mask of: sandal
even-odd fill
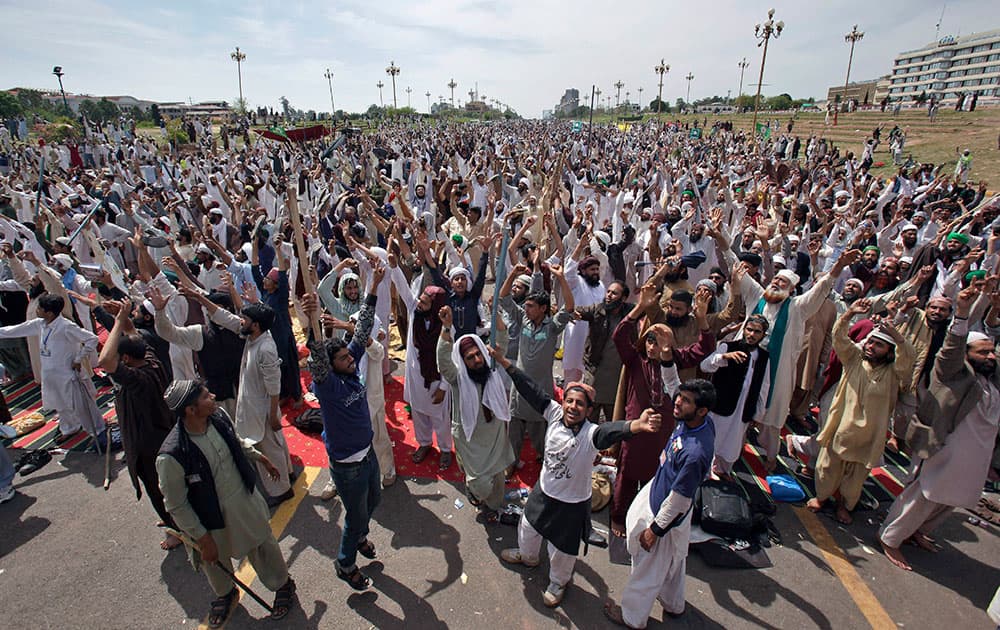
[[[450,468],[453,460],[452,452],[446,451],[441,453],[439,464],[439,471],[443,472]]]
[[[367,590],[371,583],[371,580],[361,572],[359,568],[355,567],[352,572],[347,572],[342,569],[335,563],[337,577],[347,583],[354,589],[360,591]]]
[[[366,539],[361,543],[359,543],[357,547],[357,551],[363,556],[368,559],[376,559],[376,551],[375,547],[372,542]]]
[[[276,593],[272,608],[271,618],[277,620],[283,619],[290,611],[296,591],[296,585],[290,576],[286,583]]]
[[[215,629],[222,627],[226,622],[234,609],[238,599],[238,592],[235,585],[230,592],[226,595],[216,599],[211,602],[208,620],[209,627]]]
[[[412,453],[411,458],[412,462],[418,464],[422,462],[428,455],[432,447],[428,445],[419,446],[417,450]]]
[[[612,601],[608,601],[603,607],[604,615],[614,624],[628,628],[634,628],[624,621],[622,613],[621,607]]]

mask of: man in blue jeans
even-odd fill
[[[310,350],[309,366],[313,377],[312,391],[319,401],[324,425],[323,436],[330,463],[331,477],[344,507],[345,519],[336,566],[336,575],[357,590],[366,590],[371,580],[355,565],[358,552],[367,558],[374,559],[376,555],[375,546],[367,539],[370,518],[381,497],[381,475],[376,455],[372,447],[373,433],[366,392],[358,367],[374,322],[377,289],[385,274],[385,266],[379,262],[373,269],[371,287],[358,317],[358,322],[349,343],[346,339],[316,340],[310,335],[308,346]],[[311,294],[303,298],[302,305],[311,318],[319,316],[317,296]]]

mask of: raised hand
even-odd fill
[[[662,425],[662,415],[647,407],[642,413],[638,421],[638,429],[643,432],[654,433],[658,432]]]
[[[453,324],[453,315],[452,311],[450,307],[446,305],[442,307],[439,311],[438,316],[441,321],[444,328],[450,330]]]

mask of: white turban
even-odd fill
[[[785,279],[794,287],[799,284],[800,278],[797,274],[787,269],[782,269],[775,274],[775,277],[780,277]]]
[[[468,338],[474,341],[482,354],[488,367],[492,367],[492,359],[482,339],[476,335],[469,334],[461,337],[452,345],[452,360],[458,370],[458,389],[462,428],[467,440],[471,440],[478,418],[481,405],[490,409],[495,419],[510,422],[510,408],[508,396],[499,371],[492,370],[480,397],[476,385],[470,377],[460,350],[461,342]]]
[[[993,341],[992,337],[978,331],[970,331],[967,337],[966,342],[967,346],[980,341],[988,341],[992,343]]]
[[[467,282],[472,282],[472,277],[470,271],[466,268],[462,266],[456,266],[449,270],[448,274],[449,280],[454,280],[456,276],[461,275],[465,275]]]

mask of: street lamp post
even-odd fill
[[[61,66],[55,66],[53,69],[53,74],[57,77],[60,87],[60,89],[65,108],[68,112],[72,112],[69,108],[65,92],[62,81],[62,77],[64,73]]]
[[[662,104],[662,97],[663,77],[670,69],[670,67],[662,58],[660,64],[654,67],[654,72],[659,75],[659,82],[658,87],[659,87],[657,103],[657,115],[660,115]]]
[[[856,23],[850,32],[845,35],[845,42],[850,43],[850,51],[842,101],[846,101],[851,67],[852,65],[854,48],[856,43],[864,38],[864,32],[858,30]],[[837,125],[839,109],[839,107],[835,108],[834,125]]]
[[[691,81],[695,78],[693,73],[689,72],[689,74],[684,78],[688,81],[686,103],[690,104],[690,93]]]
[[[394,108],[397,108],[396,89],[395,78],[400,72],[400,68],[396,67],[393,60],[391,61],[389,66],[385,68],[386,73],[390,75],[392,80],[393,96],[393,100]]]
[[[428,114],[431,114],[431,103],[430,98],[431,94],[428,90],[425,94],[428,104]]]
[[[624,83],[620,80],[613,85],[617,90],[616,94],[616,98],[615,102],[616,108],[620,105],[620,98],[621,88],[624,87]]]
[[[595,93],[596,91],[597,105],[599,107],[600,107],[601,101],[601,96],[602,92],[600,88],[596,88]]]
[[[335,118],[335,109],[333,93],[332,88],[332,79],[333,73],[327,68],[324,76],[328,79],[328,83],[330,95],[331,103],[331,119]]]
[[[768,20],[762,24],[756,24],[754,29],[755,37],[759,40],[758,47],[763,46],[762,58],[756,94],[754,104],[754,113],[752,121],[752,133],[756,136],[756,123],[759,109],[761,88],[763,83],[763,74],[766,61],[766,56],[769,40],[772,38],[778,38],[784,29],[784,22],[779,20],[776,23],[773,18],[775,12],[773,8],[768,11]]]
[[[642,93],[645,89],[643,87],[639,87],[638,90],[638,103],[640,112],[641,112],[643,108],[642,99]]]
[[[409,109],[410,105],[410,95],[412,91],[411,87],[408,86],[405,91],[406,91],[407,95],[407,106]]]
[[[380,102],[380,108],[384,108],[383,94],[382,89],[384,87],[384,83],[380,80],[376,84],[379,90]]]
[[[457,85],[453,78],[452,78],[447,85],[451,91],[451,105],[453,109],[455,107],[454,94],[454,90]]]
[[[748,67],[749,63],[745,57],[738,63],[740,70],[740,78],[738,94],[738,99],[742,94],[742,90],[744,78],[744,70]]]
[[[231,55],[231,59],[237,63],[238,71],[238,82],[239,90],[240,106],[245,109],[245,105],[242,88],[241,64],[246,58],[245,53],[241,52],[238,45],[235,50]]]

